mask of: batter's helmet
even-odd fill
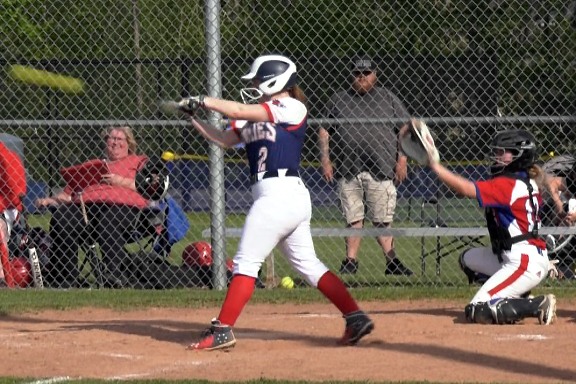
[[[202,241],[198,241],[190,244],[185,248],[182,254],[182,258],[184,263],[191,268],[196,269],[198,268],[209,267],[212,265],[212,250],[211,246],[208,242]]]
[[[168,191],[169,185],[169,176],[165,166],[159,158],[152,158],[147,161],[143,168],[136,173],[135,181],[136,189],[144,198],[155,201],[164,198]]]
[[[32,282],[31,266],[27,258],[19,256],[12,259],[11,262],[11,273],[15,286],[23,288],[29,287]]]
[[[278,55],[265,55],[257,58],[252,65],[250,71],[247,75],[242,76],[242,80],[258,80],[259,83],[257,89],[260,94],[258,98],[263,95],[271,96],[277,93],[295,86],[298,80],[296,66],[294,62],[284,56]],[[245,99],[253,88],[245,88],[241,91],[241,95],[245,103],[249,101]],[[250,99],[255,98],[249,96]]]

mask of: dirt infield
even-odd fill
[[[336,347],[335,342],[343,330],[343,321],[338,312],[328,305],[249,305],[236,325],[237,347],[228,352],[194,352],[183,349],[216,313],[217,309],[188,310],[163,308],[125,312],[97,309],[54,311],[0,318],[0,376],[93,378],[114,379],[143,379],[160,378],[173,379],[244,380],[261,378],[318,381],[322,380],[470,382],[573,382],[576,378],[574,347],[576,343],[576,301],[559,301],[558,322],[550,326],[538,326],[536,319],[528,319],[522,324],[511,326],[484,326],[464,323],[460,303],[435,300],[382,303],[362,303],[376,322],[376,330],[355,347]]]

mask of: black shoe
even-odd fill
[[[255,287],[261,289],[267,288],[264,282],[258,277],[255,281]]]
[[[359,262],[357,260],[346,258],[347,259],[343,260],[339,271],[342,274],[356,274],[357,271],[359,266]]]
[[[0,288],[7,288],[8,286],[4,278],[0,278]]]
[[[385,272],[386,275],[398,275],[409,276],[413,275],[413,272],[409,269],[403,265],[399,259],[395,258],[396,259],[389,260]]]

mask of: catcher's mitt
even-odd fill
[[[421,120],[413,118],[407,126],[403,127],[400,133],[400,144],[403,151],[406,155],[417,162],[422,165],[427,165],[431,162],[439,162],[439,154],[436,148],[431,134],[426,124]]]

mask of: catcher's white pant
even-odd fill
[[[238,250],[234,258],[234,266],[233,273],[256,277],[262,264],[278,244],[292,267],[304,277],[312,286],[316,287],[320,277],[329,270],[316,256],[310,230],[310,223],[312,211],[309,191],[299,177],[274,177],[261,180],[252,186],[252,193],[254,201],[246,219]]]
[[[490,277],[472,299],[471,303],[487,302],[495,298],[518,298],[523,294],[536,287],[547,276],[549,264],[547,252],[529,244],[514,244],[511,250],[503,253],[501,263],[489,247],[473,248],[465,252],[462,256],[462,263],[475,272],[484,274]]]

